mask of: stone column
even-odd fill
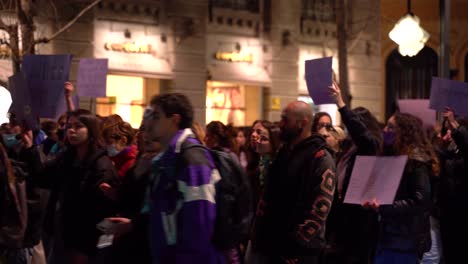
[[[205,123],[206,88],[207,72],[205,56],[206,48],[206,23],[208,8],[208,0],[194,0],[190,1],[176,0],[166,1],[166,6],[168,22],[172,29],[173,35],[172,41],[173,49],[171,56],[173,71],[173,83],[169,90],[171,92],[179,92],[184,94],[189,97],[195,109],[195,120],[203,126]]]
[[[290,101],[297,100],[298,92],[298,66],[299,48],[297,38],[299,32],[300,0],[292,0],[288,1],[276,0],[271,0],[272,9],[271,13],[272,21],[270,35],[272,50],[272,56],[271,63],[267,63],[271,77],[272,85],[265,97],[267,110],[265,118],[271,121],[280,121],[281,110],[277,110],[271,109],[272,100],[279,99],[282,110]]]

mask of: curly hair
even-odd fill
[[[129,123],[123,121],[119,121],[119,122],[112,124],[106,126],[108,127],[104,127],[103,130],[102,134],[104,139],[116,139],[116,140],[120,139],[124,136],[127,140],[125,144],[130,145],[134,143],[135,133],[134,129],[132,127]]]
[[[396,126],[395,149],[397,154],[410,156],[410,157],[419,151],[427,158],[431,160],[433,174],[437,176],[440,168],[439,161],[423,127],[423,123],[421,119],[410,114],[406,113],[395,113],[393,116],[395,120]]]

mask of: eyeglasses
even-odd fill
[[[322,124],[318,124],[318,128],[319,130],[323,128],[324,128],[328,131],[336,131],[332,125],[327,123],[320,123]]]

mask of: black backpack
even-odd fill
[[[182,151],[192,148],[202,148],[206,150],[210,153],[222,179],[215,184],[216,194],[216,217],[214,235],[213,233],[212,241],[216,248],[220,250],[224,250],[231,249],[238,246],[240,242],[244,241],[247,237],[252,217],[252,195],[249,181],[246,173],[239,163],[228,153],[222,151],[211,149],[199,144],[192,144],[182,148]]]

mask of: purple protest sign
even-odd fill
[[[12,100],[12,104],[10,108],[10,113],[15,113],[16,119],[20,122],[24,122],[28,128],[33,129],[38,128],[38,119],[39,115],[35,112],[32,106],[32,102],[31,95],[28,88],[27,81],[22,73],[17,73],[14,75],[9,77],[8,84],[8,88],[11,94]]]
[[[407,160],[407,156],[357,156],[348,187],[345,198],[344,203],[355,204],[359,204],[376,199],[378,203],[382,205],[393,204]]]
[[[40,117],[47,118],[55,118],[60,115],[58,107],[60,103],[59,102],[65,100],[64,93],[64,85],[63,81],[59,80],[37,80],[33,79],[27,81],[31,95],[34,100],[32,100],[32,106],[34,110]]]
[[[398,105],[401,113],[406,113],[411,114],[421,119],[425,126],[434,127],[436,123],[436,111],[429,108],[429,100],[425,99],[402,99],[398,101]]]
[[[315,105],[328,104],[335,104],[329,93],[329,88],[332,84],[332,57],[319,58],[321,59],[307,60],[305,62],[305,74],[306,82],[309,94],[313,100]]]
[[[81,59],[78,67],[77,90],[79,96],[96,97],[106,97],[106,84],[108,68],[108,59]]]
[[[69,77],[70,67],[72,55],[24,55],[21,70],[25,75],[28,80],[34,79],[41,80],[57,80],[68,81]]]
[[[456,114],[459,114],[468,117],[468,83],[461,82],[434,77],[433,76],[432,80],[430,102],[430,108],[435,110],[442,111],[447,107],[452,108]]]
[[[56,118],[59,114],[61,102],[64,101],[64,85],[65,81],[68,81],[72,55],[25,55],[23,58],[22,71],[26,77],[27,81],[26,81],[29,93],[34,100],[32,100],[31,104],[33,111],[41,117],[52,118]]]

